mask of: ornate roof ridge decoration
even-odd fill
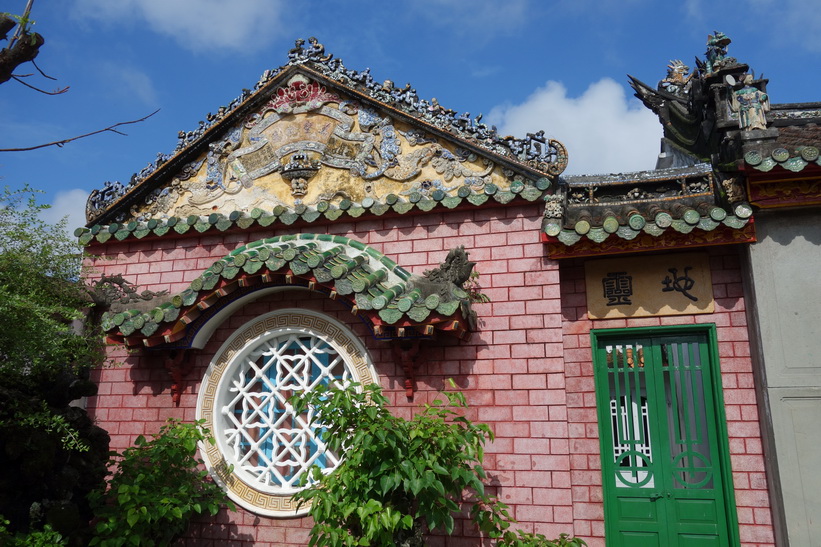
[[[468,293],[460,286],[464,271],[469,276],[472,265],[463,249],[451,251],[445,264],[433,272],[446,272],[438,274],[414,275],[377,250],[349,238],[324,234],[299,234],[274,237],[256,241],[235,250],[209,267],[184,290],[169,301],[146,312],[131,310],[103,314],[102,327],[110,339],[130,347],[191,348],[198,331],[221,309],[240,298],[259,289],[280,286],[302,287],[327,293],[330,298],[348,303],[354,313],[367,319],[377,338],[394,339],[434,336],[437,332],[467,339],[475,326],[476,317]]]
[[[549,243],[549,256],[559,258],[589,254],[598,246],[600,252],[626,252],[670,247],[670,243],[662,240],[676,241],[675,246],[694,246],[738,241],[732,232],[744,229],[751,221],[752,211],[743,188],[734,178],[714,175],[710,164],[698,164],[694,166],[598,176],[587,175],[561,178],[556,193],[545,198],[546,206],[543,224],[544,241]],[[748,231],[741,239],[748,242],[754,235]],[[690,242],[679,238],[678,234],[690,237]],[[707,232],[714,232],[714,237],[703,236]]]
[[[575,186],[587,184],[604,185],[609,185],[613,184],[620,185],[628,181],[637,182],[645,182],[660,181],[687,176],[704,175],[713,171],[709,163],[697,163],[691,166],[647,170],[623,173],[584,174],[563,176],[560,180],[565,182],[569,186]]]
[[[767,115],[768,119],[772,121],[774,125],[779,126],[803,122],[808,123],[817,122],[821,117],[821,102],[814,102],[810,103],[790,103],[772,104],[770,110]]]
[[[213,128],[248,111],[262,95],[273,92],[273,88],[292,67],[303,67],[325,78],[431,127],[448,133],[481,150],[489,152],[511,163],[548,176],[557,176],[566,168],[568,158],[566,148],[558,141],[546,137],[544,131],[528,134],[523,138],[499,135],[496,129],[481,122],[482,115],[471,118],[469,113],[458,114],[453,110],[442,107],[435,98],[430,100],[420,99],[409,83],[403,88],[395,87],[390,79],[378,84],[371,75],[369,67],[363,71],[348,69],[341,60],[325,53],[323,45],[311,37],[306,48],[304,40],[296,40],[296,46],[288,52],[288,65],[265,71],[252,90],[246,89],[226,106],[219,107],[216,114],[209,113],[196,129],[187,132],[179,131],[177,148],[170,154],[159,153],[154,161],[133,175],[129,183],[105,181],[103,188],[90,194],[86,211],[89,224],[160,171],[168,162],[179,163],[182,155],[202,144]],[[277,110],[277,97],[288,103],[287,98],[282,96],[284,88],[280,88],[272,99],[272,109]],[[186,165],[190,173],[182,172],[181,177],[193,176],[199,166]],[[306,85],[299,93],[310,93]],[[311,93],[319,93],[325,90],[311,89]]]

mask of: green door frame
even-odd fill
[[[726,417],[723,395],[716,328],[715,324],[708,324],[608,329],[594,329],[590,331],[599,428],[600,449],[602,456],[612,453],[614,447],[605,442],[608,435],[602,434],[601,428],[610,427],[611,421],[609,398],[609,384],[601,385],[609,381],[599,370],[597,359],[599,344],[603,342],[623,342],[640,338],[647,338],[679,336],[684,337],[696,335],[706,336],[706,342],[709,364],[709,377],[704,380],[711,382],[713,417],[715,424],[718,473],[723,485],[721,496],[725,507],[729,545],[733,547],[738,547],[740,543],[737,512],[732,475]],[[608,485],[611,477],[605,476],[607,468],[612,467],[602,459],[606,538],[612,537],[617,519],[614,512],[616,508],[614,486]]]

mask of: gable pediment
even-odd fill
[[[495,129],[441,107],[438,103],[419,100],[408,86],[399,90],[390,83],[376,84],[367,72],[347,70],[340,61],[292,56],[290,66],[264,75],[256,91],[236,101],[194,132],[180,134],[180,145],[173,155],[161,158],[133,178],[129,186],[110,184],[90,196],[87,211],[89,225],[133,226],[143,232],[148,221],[162,224],[165,219],[187,220],[190,225],[216,215],[232,222],[243,217],[280,216],[287,224],[300,217],[307,221],[322,216],[332,220],[346,213],[356,217],[368,211],[381,215],[390,209],[401,214],[415,208],[427,211],[440,204],[452,208],[464,202],[479,205],[491,198],[503,204],[520,196],[532,201],[540,197],[566,165],[567,153],[559,142],[545,139],[542,132],[519,139],[497,136]]]

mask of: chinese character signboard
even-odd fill
[[[587,261],[585,265],[588,309],[588,316],[593,319],[713,313],[714,305],[708,256],[703,253],[685,253]]]

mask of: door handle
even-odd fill
[[[655,501],[664,497],[664,494],[662,493],[654,493],[649,496],[649,500],[651,501]]]

